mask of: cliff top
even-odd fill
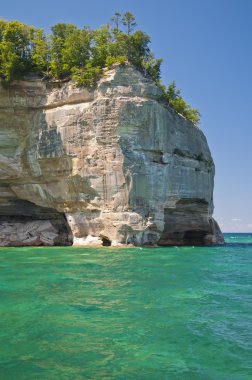
[[[61,23],[54,25],[51,29],[51,34],[45,34],[43,30],[26,25],[16,21],[10,21],[0,20],[0,75],[6,84],[16,79],[21,79],[29,76],[38,75],[52,81],[67,81],[72,78],[77,84],[91,87],[102,77],[104,68],[110,68],[117,63],[130,63],[145,76],[152,79],[160,88],[166,101],[177,111],[196,125],[199,121],[199,112],[188,105],[182,97],[174,82],[167,87],[160,83],[160,68],[162,59],[156,59],[149,46],[150,38],[147,34],[140,30],[134,31],[136,25],[135,18],[131,13],[127,12],[123,15],[117,12],[109,24],[93,31],[87,27],[79,28],[71,24]]]

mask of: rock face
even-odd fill
[[[223,242],[223,237],[217,224],[212,217],[214,165],[205,137],[201,131],[163,102],[160,89],[130,65],[116,67],[105,74],[94,91],[75,87],[70,83],[62,85],[47,84],[38,80],[21,81],[13,83],[9,88],[0,87],[0,245],[82,245],[86,244],[111,245],[119,244],[152,245],[214,244]]]

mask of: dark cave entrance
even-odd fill
[[[106,237],[102,237],[102,246],[111,246],[111,240]]]
[[[6,234],[6,240],[9,240],[9,246],[36,245],[52,245],[50,241],[53,239],[53,245],[62,246],[68,246],[73,244],[73,235],[67,220],[65,214],[57,211],[55,209],[38,206],[31,202],[19,199],[15,199],[8,202],[8,205],[0,207],[0,235],[5,233],[1,231],[7,223],[9,230]],[[22,228],[27,236],[20,238],[16,238],[12,241],[11,234],[16,234],[15,227],[18,223],[20,224],[19,229]],[[28,238],[34,238],[35,243],[25,243]],[[44,222],[50,222],[47,227]],[[40,230],[40,222],[43,224]],[[44,238],[41,240],[41,235]],[[12,233],[12,228],[14,229]]]
[[[204,245],[204,239],[207,234],[207,231],[197,230],[188,230],[190,231],[186,231],[184,235],[184,243],[187,245]]]

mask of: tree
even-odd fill
[[[71,73],[73,69],[80,68],[78,69],[84,68],[86,64],[90,58],[91,42],[91,32],[86,28],[81,29],[77,29],[68,35],[66,37],[62,51],[62,56],[63,70],[67,72]]]
[[[136,26],[135,18],[130,12],[126,12],[123,16],[122,20],[123,26],[124,24],[127,28],[127,33],[128,35],[132,33],[132,32]]]
[[[93,34],[93,45],[91,48],[91,62],[92,66],[102,68],[106,66],[106,60],[110,53],[112,41],[112,36],[110,31],[107,25],[105,25],[100,28],[94,31]]]
[[[128,36],[127,41],[128,39],[128,57],[129,61],[135,65],[136,67],[141,68],[144,61],[147,61],[150,54],[149,44],[150,42],[150,37],[145,33],[141,31],[137,31],[133,34]]]
[[[8,22],[2,19],[0,19],[0,42],[2,41],[4,36],[4,32],[8,23]]]
[[[184,100],[181,95],[181,91],[178,89],[176,87],[175,81],[171,81],[173,82],[167,87],[167,91],[163,86],[164,95],[170,106],[173,108],[187,119],[191,121],[196,125],[198,125],[200,117],[200,114],[198,110],[189,106]]]
[[[102,71],[100,67],[93,67],[91,63],[89,61],[83,69],[78,69],[74,68],[72,71],[72,77],[76,82],[79,85],[83,85],[88,87],[92,87],[97,81],[101,75]]]
[[[175,81],[172,81],[170,85],[167,87],[166,96],[167,99],[169,103],[171,103],[180,96],[181,92],[180,90],[176,88],[176,86]]]
[[[25,71],[25,67],[24,64],[18,55],[14,50],[13,45],[11,42],[6,41],[2,41],[0,45],[0,74],[4,79],[6,83],[10,82],[14,79],[20,78]]]
[[[143,67],[145,74],[146,74],[151,77],[156,84],[159,85],[161,73],[160,72],[160,68],[163,60],[161,59],[155,59],[153,53],[150,53],[150,55],[147,60],[143,62]]]
[[[128,58],[128,50],[129,46],[128,41],[128,35],[121,31],[116,30],[118,29],[113,29],[111,38],[109,46],[109,55],[114,58],[119,56],[122,57],[122,55],[125,59],[125,62]]]
[[[48,75],[49,70],[49,66],[50,54],[48,42],[46,37],[43,31],[43,29],[34,29],[32,36],[31,42],[32,46],[31,55],[31,61],[32,67],[36,72],[46,74]]]
[[[33,28],[21,23],[17,21],[13,21],[5,23],[1,22],[1,30],[0,53],[0,75],[4,77],[7,82],[20,77],[31,70],[31,46],[30,39]]]
[[[115,13],[111,20],[113,24],[114,23],[115,24],[115,28],[118,32],[119,28],[119,26],[121,19],[121,14],[119,12],[115,12]]]
[[[65,42],[68,37],[77,29],[74,25],[70,24],[62,23],[58,23],[51,28],[52,32],[51,41],[51,48],[50,46],[51,53],[50,68],[50,72],[53,77],[62,78],[70,75],[70,70],[64,66],[64,52]]]
[[[136,26],[135,18],[130,12],[126,12],[123,16],[117,11],[112,19],[115,26],[112,30],[109,24],[92,31],[86,27],[81,29],[72,24],[60,23],[53,26],[50,36],[45,35],[42,29],[38,29],[21,23],[17,21],[7,21],[0,19],[0,76],[6,82],[21,78],[32,71],[45,76],[49,79],[55,78],[59,80],[73,79],[78,85],[93,86],[100,77],[103,69],[116,63],[130,63],[145,75],[151,78],[162,89],[164,97],[170,106],[194,124],[198,124],[200,115],[198,110],[189,106],[182,97],[181,92],[176,86],[174,81],[166,88],[160,81],[160,67],[163,59],[156,59],[150,49],[150,37],[141,30],[133,31]],[[120,22],[126,27],[126,32],[119,30]]]

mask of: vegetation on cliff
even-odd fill
[[[117,12],[112,19],[110,24],[103,25],[100,29],[92,30],[88,27],[78,28],[73,24],[58,23],[51,28],[51,34],[45,34],[43,30],[14,21],[0,20],[0,76],[7,84],[16,79],[20,79],[32,72],[39,74],[45,78],[52,80],[68,80],[72,78],[80,85],[90,86],[94,85],[101,75],[103,69],[117,63],[129,62],[145,75],[152,78],[162,89],[164,97],[173,108],[195,124],[199,123],[199,114],[198,110],[191,108],[182,98],[179,90],[177,90],[174,82],[166,88],[160,81],[160,67],[163,59],[156,59],[149,48],[150,38],[147,34],[140,30],[134,31],[136,26],[135,18],[129,11],[122,15]]]

